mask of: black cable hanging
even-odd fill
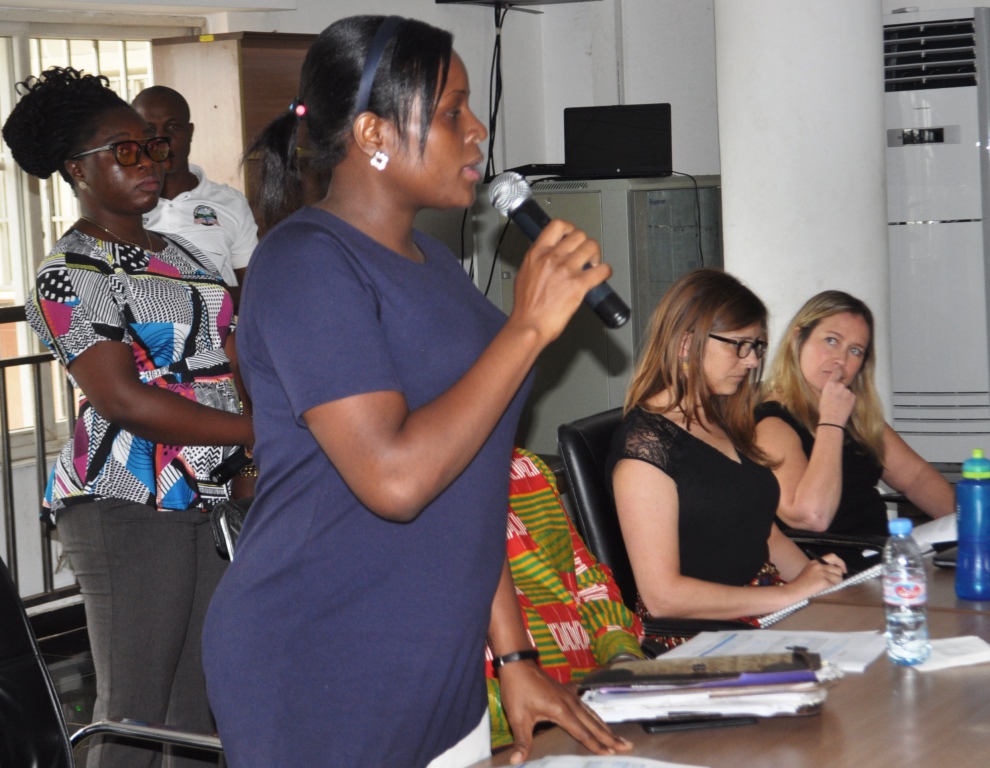
[[[487,163],[483,181],[487,184],[496,176],[494,154],[498,112],[502,95],[501,40],[502,27],[508,8],[500,5],[494,5],[495,36],[490,77]]]
[[[698,182],[695,176],[684,172],[672,171],[673,174],[684,176],[690,179],[693,183],[695,195],[695,221],[697,229],[697,249],[701,268],[705,268],[705,260],[702,239],[703,229],[701,215],[700,192]]]

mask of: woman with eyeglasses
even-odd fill
[[[624,418],[614,437],[608,464],[619,520],[638,590],[640,616],[727,619],[755,617],[774,612],[842,580],[843,561],[831,555],[813,562],[773,523],[779,492],[767,458],[756,444],[752,406],[766,347],[767,312],[761,300],[731,275],[711,268],[687,273],[668,290],[653,313],[648,337],[627,393]]]
[[[867,304],[845,292],[829,290],[810,298],[791,319],[764,383],[761,404],[756,408],[758,446],[772,460],[781,491],[778,516],[785,524],[796,529],[844,534],[887,536],[887,512],[876,484],[881,480],[933,518],[955,512],[954,492],[943,476],[914,451],[884,420],[883,409],[875,384],[874,319]]]
[[[200,633],[208,602],[225,568],[212,541],[209,507],[229,495],[229,487],[210,482],[209,471],[240,447],[254,441],[251,420],[239,414],[239,400],[224,347],[231,339],[233,307],[228,291],[211,263],[188,244],[143,229],[141,216],[155,207],[162,184],[162,162],[169,156],[168,138],[156,137],[146,122],[99,77],[56,66],[17,86],[22,96],[3,126],[3,136],[19,166],[40,179],[59,173],[77,194],[80,215],[43,260],[26,311],[29,323],[82,391],[75,431],[56,461],[44,499],[84,596],[97,687],[94,720],[124,717],[212,732],[201,664]],[[91,751],[88,766],[147,766],[160,760],[151,747],[107,741]],[[201,766],[208,757],[174,757],[170,765]]]

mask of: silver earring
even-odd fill
[[[78,187],[83,190],[85,190],[89,188],[89,186],[84,180],[80,180],[78,183]]]
[[[370,160],[370,164],[379,171],[383,171],[386,167],[389,161],[388,155],[381,151],[377,151]]]

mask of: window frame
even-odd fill
[[[156,38],[200,34],[206,26],[206,17],[144,14],[30,12],[30,18],[23,12],[1,10],[0,15],[0,37],[9,42],[9,57],[6,43],[0,46],[0,56],[4,56],[11,75],[10,81],[0,86],[9,90],[0,96],[4,119],[18,99],[13,85],[37,74],[31,71],[31,42],[34,38],[105,41],[150,41]],[[33,278],[45,255],[45,226],[43,214],[46,207],[42,198],[43,183],[22,171],[9,157],[9,153],[4,145],[5,158],[0,155],[0,163],[8,173],[5,190],[9,202],[11,255],[19,253],[19,260],[9,259],[15,305],[23,303],[33,283]],[[45,407],[43,424],[46,453],[56,452],[68,437],[67,422],[63,413],[57,420],[54,407]],[[35,425],[10,431],[10,463],[34,461]],[[28,356],[45,350],[25,323],[17,323],[18,347]],[[51,406],[56,395],[54,379],[46,375],[41,384],[46,406]],[[21,377],[22,391],[30,397],[35,397],[26,365]]]

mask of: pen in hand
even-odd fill
[[[825,565],[834,565],[826,560],[820,555],[809,549],[803,549],[804,553],[812,560]],[[844,581],[848,573],[842,570],[841,576]]]
[[[816,561],[823,564],[829,564],[824,558],[813,551],[809,549],[805,549],[804,551],[807,556],[812,560]]]

